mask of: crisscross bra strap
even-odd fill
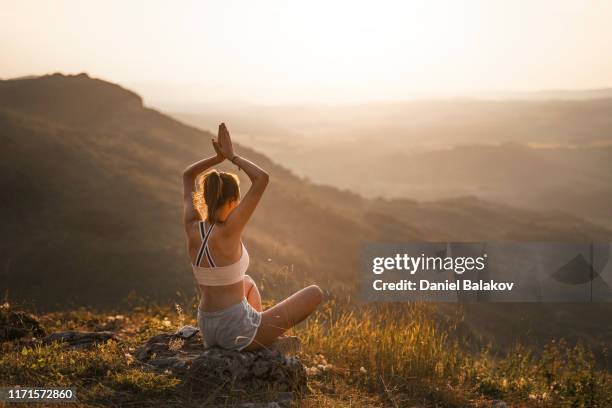
[[[204,221],[199,221],[199,228],[201,239],[201,244],[197,254],[196,259],[195,265],[200,266],[203,256],[206,255],[208,262],[210,267],[216,267],[209,250],[208,243],[209,238],[212,231],[214,227],[214,224],[211,225],[207,232],[206,230],[206,226]]]

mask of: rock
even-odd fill
[[[104,320],[97,322],[93,327],[93,331],[110,331],[115,332],[122,328],[126,322],[125,316],[121,315],[113,315],[107,316]]]
[[[190,338],[199,332],[199,329],[193,326],[192,326],[186,325],[188,326],[184,326],[178,330],[175,334],[180,337],[184,339],[186,339]]]
[[[81,347],[87,347],[95,344],[102,343],[108,340],[112,340],[119,341],[112,332],[108,331],[93,332],[83,331],[65,331],[61,332],[56,332],[47,336],[42,339],[43,344],[48,344],[54,342],[67,342],[70,346]]]
[[[168,369],[174,374],[183,378],[192,385],[191,390],[205,392],[224,387],[236,389],[253,390],[270,389],[281,392],[285,401],[294,397],[288,391],[303,392],[306,387],[306,373],[304,365],[296,358],[283,355],[277,350],[264,349],[246,352],[231,351],[218,348],[204,349],[201,336],[183,328],[176,333],[163,333],[152,337],[135,351],[134,356],[140,362],[153,369],[163,370]],[[182,333],[191,337],[181,338]]]
[[[0,308],[0,341],[7,341],[21,338],[27,336],[32,337],[43,337],[45,333],[37,318],[33,315],[25,312],[11,310],[7,304]]]

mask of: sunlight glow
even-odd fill
[[[27,1],[0,5],[0,52],[5,57],[0,65],[2,78],[59,71],[70,73],[86,71],[92,75],[133,86],[154,98],[202,101],[235,99],[260,102],[311,101],[323,102],[406,98],[424,95],[447,95],[476,90],[523,90],[602,87],[612,84],[612,53],[606,52],[612,48],[612,3],[574,0],[508,1],[493,0],[445,1],[236,1],[112,1],[88,2],[66,0],[50,2]]]

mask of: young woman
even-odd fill
[[[269,180],[268,174],[252,162],[235,154],[230,135],[224,123],[219,126],[218,138],[211,141],[217,156],[201,160],[188,167],[183,173],[184,193],[184,224],[193,272],[200,288],[201,298],[198,310],[198,324],[206,347],[218,346],[226,349],[241,350],[251,350],[272,345],[284,332],[310,315],[322,300],[322,291],[316,284],[305,288],[267,310],[262,312],[260,294],[253,280],[245,273],[249,264],[249,255],[242,241],[242,235],[265,190]],[[241,200],[238,176],[213,169],[198,177],[202,173],[227,159],[245,172],[251,181],[251,187]]]

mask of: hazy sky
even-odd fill
[[[461,93],[466,91],[497,90],[512,91],[608,87],[612,85],[612,1],[592,0],[541,0],[355,1],[312,0],[304,1],[109,1],[12,1],[0,0],[0,78],[56,72],[73,73],[83,72],[135,88],[149,100],[194,101],[238,100],[269,103],[316,101],[328,102],[407,98],[420,95]]]

